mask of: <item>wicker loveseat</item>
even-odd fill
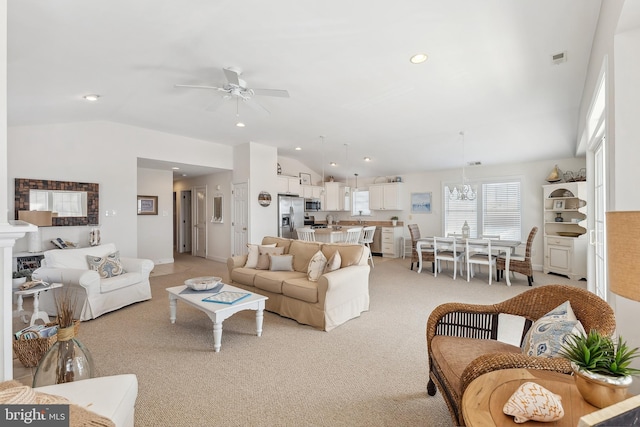
[[[595,329],[606,335],[612,335],[615,329],[615,317],[612,308],[603,300],[591,292],[577,287],[562,285],[547,285],[529,290],[515,297],[494,305],[481,305],[457,303],[440,304],[430,315],[427,324],[426,335],[429,365],[429,381],[427,389],[429,395],[435,395],[437,386],[448,406],[455,425],[465,426],[461,410],[462,397],[468,385],[480,375],[500,369],[519,368],[547,370],[570,374],[571,370],[569,361],[560,357],[551,358],[525,355],[521,351],[520,347],[497,341],[498,327],[501,313],[525,317],[522,339],[534,322],[558,306],[568,300],[576,317],[587,331]]]

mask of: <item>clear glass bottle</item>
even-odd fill
[[[466,239],[467,238],[469,238],[470,230],[470,228],[467,222],[466,220],[462,228],[462,237]]]
[[[76,381],[94,377],[95,373],[94,363],[90,352],[75,336],[74,326],[71,327],[59,329],[57,335],[57,340],[39,362],[34,378],[33,387],[38,387]]]

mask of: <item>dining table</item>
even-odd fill
[[[508,286],[511,286],[509,274],[509,264],[511,255],[516,248],[521,245],[522,241],[495,239],[484,239],[491,242],[491,247],[492,251],[495,250],[505,254],[505,279]],[[422,248],[433,248],[433,237],[425,237],[417,240],[416,243],[416,251],[418,255],[418,265],[417,272],[420,273],[422,269]],[[456,245],[460,245],[461,248],[465,247],[466,243],[466,238],[456,237]]]

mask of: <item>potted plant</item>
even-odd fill
[[[27,269],[24,269],[19,271],[13,272],[12,277],[12,284],[14,288],[15,288],[29,280],[31,280],[31,271]]]
[[[632,376],[640,374],[640,370],[629,367],[632,360],[640,356],[638,348],[630,348],[620,335],[616,343],[611,337],[601,335],[598,331],[592,330],[586,335],[570,335],[561,350],[560,355],[568,359],[571,363],[577,387],[584,399],[595,407],[602,408],[617,403],[627,398],[627,392],[632,380]]]
[[[399,220],[398,216],[393,216],[390,218],[392,222],[392,226],[396,226],[397,224],[398,218]]]

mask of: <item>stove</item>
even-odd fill
[[[306,226],[310,226],[310,228],[315,229],[323,228],[327,228],[327,224],[315,224],[315,217],[313,216],[305,216],[304,221],[304,225]]]
[[[316,229],[327,228],[327,225],[325,224],[315,224],[311,225],[311,227],[312,229]]]

